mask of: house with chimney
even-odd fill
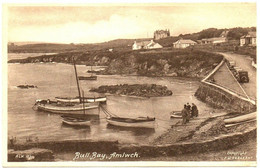
[[[154,49],[163,48],[163,46],[162,46],[158,43],[157,43],[152,40],[150,41],[146,41],[136,42],[136,40],[132,46],[132,50],[148,49]]]
[[[240,38],[240,46],[255,46],[257,45],[256,36],[256,32],[248,32],[248,33]]]

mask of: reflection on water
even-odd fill
[[[179,80],[172,78],[158,78],[131,76],[107,75],[99,75],[97,81],[80,81],[80,87],[85,91],[85,96],[92,95],[98,96],[97,93],[88,92],[91,88],[103,85],[128,84],[154,84],[165,85],[173,92],[173,96],[149,98],[139,98],[113,95],[107,96],[107,103],[105,107],[111,112],[121,117],[132,117],[147,116],[156,118],[155,128],[153,130],[121,128],[108,126],[106,120],[106,115],[101,112],[99,118],[90,118],[91,122],[91,126],[85,129],[66,126],[62,125],[62,119],[59,115],[35,111],[32,108],[36,99],[53,99],[57,96],[62,96],[66,97],[77,96],[77,90],[73,67],[72,65],[57,63],[51,63],[39,64],[8,64],[8,137],[14,136],[20,139],[26,139],[27,136],[37,137],[41,140],[56,140],[73,139],[118,140],[123,142],[146,143],[151,141],[156,137],[163,133],[179,120],[170,120],[170,112],[174,110],[181,110],[184,104],[188,102],[197,104],[200,110],[209,110],[210,108],[196,99],[193,95],[198,87],[198,82],[183,80]],[[36,89],[20,89],[16,87],[21,84],[32,84],[39,87]],[[82,65],[77,67],[80,75],[84,74],[91,68]]]
[[[134,136],[148,136],[154,133],[155,133],[155,129],[153,128],[138,128],[124,127],[116,126],[109,124],[107,124],[107,129],[111,129],[115,131],[119,131],[123,132],[123,131],[131,133]]]

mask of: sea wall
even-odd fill
[[[239,97],[229,93],[217,87],[212,86],[205,83],[201,83],[195,94],[196,97],[200,100],[207,103],[212,106],[216,108],[224,109],[230,112],[241,113],[248,113],[256,111],[256,106],[249,101],[245,100],[247,99],[242,99]]]
[[[211,72],[202,80],[200,85],[195,94],[196,97],[200,100],[216,108],[223,109],[227,110],[228,112],[241,113],[248,113],[256,111],[256,105],[255,101],[251,100],[248,99],[239,95],[228,89],[213,83],[207,81],[210,77],[214,75],[225,62],[227,60],[223,59],[219,64],[219,65],[215,67],[213,71]]]

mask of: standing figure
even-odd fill
[[[197,118],[198,116],[198,110],[197,106],[193,103],[192,104],[191,110],[192,112],[192,117],[196,116]]]
[[[191,107],[188,102],[186,106],[187,112],[187,121],[188,123],[191,117]]]
[[[181,113],[182,113],[182,120],[183,118],[182,124],[186,124],[187,120],[187,108],[185,104],[184,107],[184,108]]]

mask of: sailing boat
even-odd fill
[[[89,97],[84,97],[83,100],[80,96],[78,97],[54,97],[58,100],[57,101],[65,103],[79,103],[85,101],[83,102],[89,103],[98,102],[102,103],[106,103],[107,98],[105,97],[107,96]],[[77,76],[77,72],[75,63],[74,61],[74,66],[76,77],[77,83],[79,86],[78,81],[80,77]]]
[[[81,80],[97,80],[97,76],[95,74],[94,76],[92,72],[91,75],[92,76],[79,76],[78,79]],[[92,65],[91,67],[91,73],[92,71]]]
[[[107,122],[111,125],[122,127],[142,128],[154,128],[155,122],[155,118],[147,117],[128,118],[124,117],[120,117],[115,115],[110,112],[105,108],[101,105],[100,106],[102,110],[107,116]]]
[[[76,66],[74,60],[74,67],[76,78],[77,85],[79,96],[78,98],[79,102],[77,103],[69,103],[65,101],[64,102],[60,101],[50,101],[49,99],[47,100],[36,100],[34,107],[37,107],[37,110],[60,114],[67,114],[82,115],[83,113],[87,115],[99,115],[99,111],[97,109],[99,106],[99,102],[89,103],[83,104],[83,107],[82,104],[82,100],[79,86],[79,82],[78,79]]]

